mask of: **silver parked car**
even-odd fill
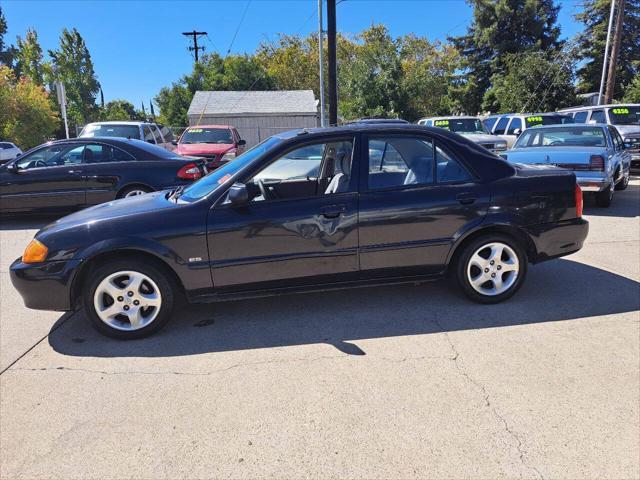
[[[440,127],[462,135],[468,138],[472,141],[495,153],[501,153],[507,149],[507,142],[491,134],[487,131],[479,117],[469,116],[449,116],[447,117],[433,117],[420,119],[417,123],[420,125]]]
[[[148,122],[132,121],[105,121],[86,124],[78,137],[116,137],[134,139],[145,141],[171,151],[176,148],[173,144],[174,138],[170,130],[162,125]]]
[[[508,162],[516,164],[535,164],[560,167],[573,170],[583,191],[595,194],[596,204],[602,207],[610,206],[614,190],[623,190],[628,187],[631,157],[619,133],[614,127],[604,124],[571,124],[534,127],[526,130],[519,137],[513,149],[502,155]]]
[[[14,143],[5,141],[0,141],[0,164],[5,163],[19,156],[23,153],[21,149],[17,147]]]

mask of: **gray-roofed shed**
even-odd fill
[[[297,90],[295,91],[199,91],[195,94],[188,111],[189,125],[223,124],[235,126],[249,146],[255,145],[265,138],[283,131],[298,128],[318,127],[318,110],[317,103],[312,90]]]

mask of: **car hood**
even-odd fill
[[[623,138],[628,135],[631,135],[636,136],[640,135],[640,125],[614,125],[615,127]]]
[[[168,191],[160,191],[137,196],[116,200],[87,208],[64,217],[48,225],[39,231],[38,236],[46,236],[54,232],[81,227],[87,227],[91,228],[92,225],[116,218],[121,217],[138,215],[147,212],[168,209],[177,208],[176,202],[167,199]]]
[[[225,153],[234,147],[234,144],[209,144],[205,143],[195,144],[181,144],[176,147],[175,152],[181,155],[190,155],[194,156],[201,155],[219,155]]]
[[[486,134],[464,133],[462,135],[476,143],[494,143],[498,141],[504,141],[494,135]]]

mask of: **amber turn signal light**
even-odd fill
[[[37,263],[42,262],[46,259],[48,252],[48,248],[43,244],[34,238],[28,245],[25,250],[22,257],[22,262],[27,264],[32,263]]]

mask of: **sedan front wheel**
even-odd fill
[[[90,321],[100,332],[111,337],[121,339],[132,339],[145,337],[157,331],[167,323],[170,317],[174,301],[173,287],[165,274],[153,265],[137,261],[119,261],[101,266],[91,274],[88,283],[89,287],[84,295],[84,306]]]

